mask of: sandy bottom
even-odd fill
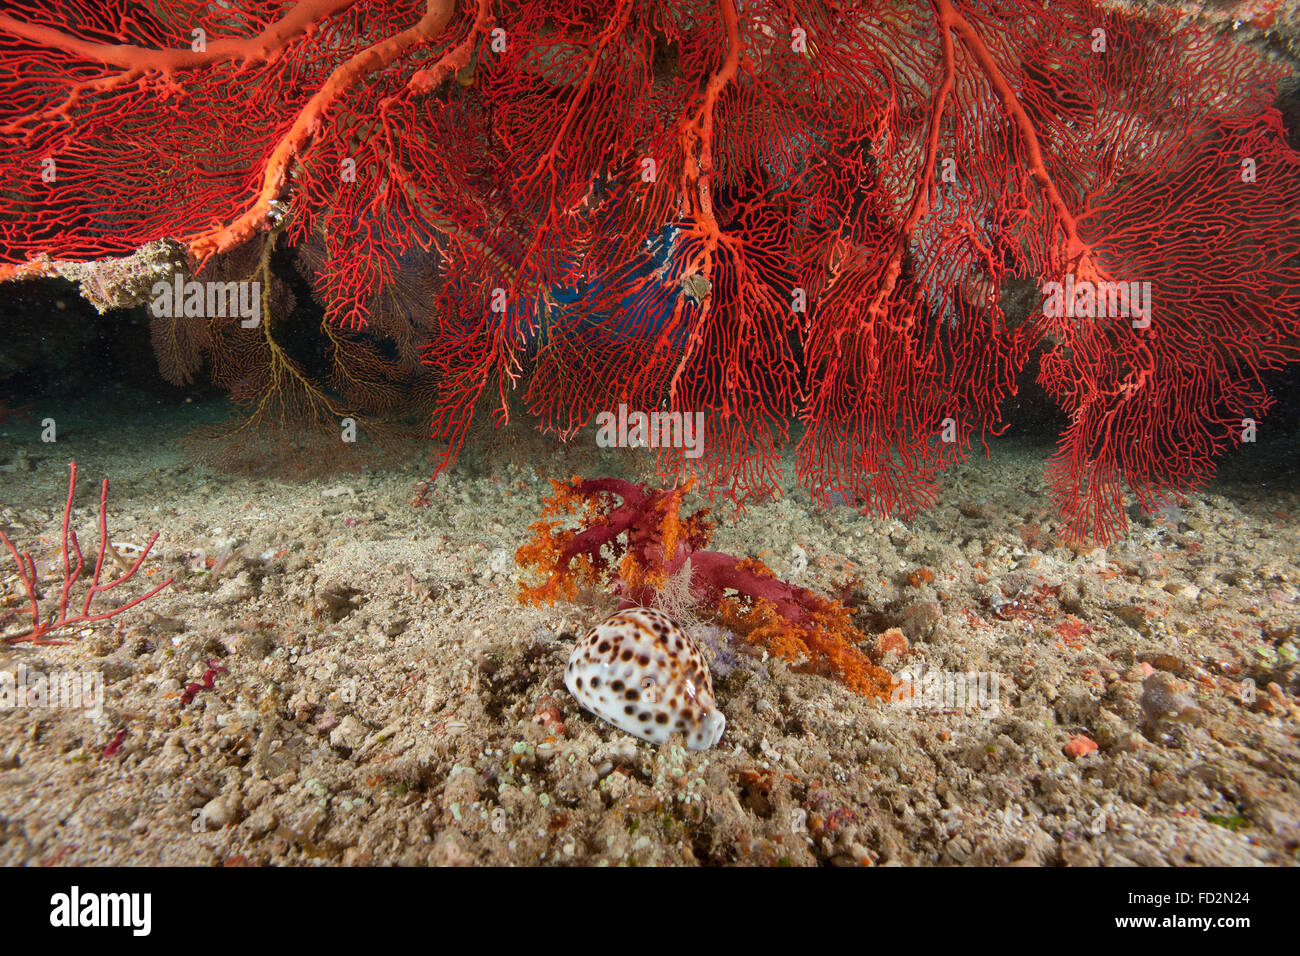
[[[918,691],[908,702],[871,701],[781,661],[742,653],[715,629],[703,637],[727,731],[708,753],[643,743],[582,711],[563,687],[563,668],[576,638],[614,607],[606,596],[540,610],[517,604],[514,555],[554,478],[628,469],[629,459],[520,443],[500,463],[467,461],[433,487],[428,508],[412,508],[413,484],[429,472],[418,454],[409,468],[305,483],[226,476],[187,461],[174,442],[193,423],[122,393],[60,411],[60,442],[42,445],[24,424],[0,429],[0,528],[36,555],[49,589],[70,459],[82,473],[75,514],[83,541],[92,541],[99,480],[109,476],[112,543],[124,554],[161,532],[139,581],[176,580],[147,604],[109,623],[57,633],[67,645],[0,645],[0,672],[102,674],[103,715],[53,706],[0,708],[0,863],[11,864],[1276,864],[1295,863],[1300,836],[1298,660],[1300,513],[1293,493],[1224,484],[1132,527],[1127,538],[1105,549],[1059,547],[1041,476],[1048,449],[1005,443],[945,476],[939,506],[909,522],[865,517],[848,508],[815,509],[801,491],[720,521],[717,549],[762,557],[778,574],[829,595],[848,577],[867,652],[894,673],[909,669]],[[5,554],[0,576],[6,609],[20,611],[13,562]],[[113,422],[90,420],[90,408],[113,411]]]

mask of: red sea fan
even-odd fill
[[[331,321],[356,328],[413,256],[439,263],[427,360],[437,376],[433,430],[453,458],[485,405],[504,419],[516,395],[540,428],[568,436],[616,404],[706,415],[707,445],[697,463],[661,449],[664,474],[690,467],[736,502],[772,489],[791,442],[801,483],[877,510],[909,512],[933,502],[938,472],[1002,427],[998,409],[1035,353],[1040,381],[1070,417],[1048,479],[1070,535],[1113,536],[1123,528],[1122,487],[1147,507],[1163,493],[1203,485],[1216,457],[1270,406],[1260,375],[1300,358],[1300,160],[1286,142],[1274,96],[1285,70],[1254,51],[1167,12],[1132,12],[1081,0],[746,1],[556,0],[547,3],[458,0],[242,0],[225,6],[190,0],[72,0],[57,7],[21,0],[0,18],[0,277],[60,271],[53,259],[122,254],[162,237],[179,240],[200,261],[272,227],[325,247],[316,280]],[[1126,315],[1116,294],[1149,289],[1151,310]]]

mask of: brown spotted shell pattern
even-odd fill
[[[662,744],[674,733],[683,733],[689,750],[706,750],[721,738],[726,720],[715,704],[707,662],[696,645],[676,623],[658,609],[632,608],[617,612],[593,628],[575,647],[565,670],[565,685],[583,707],[621,729],[651,743]]]

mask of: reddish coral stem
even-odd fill
[[[70,526],[77,476],[76,462],[70,464],[70,479],[63,517],[60,553],[63,580],[58,599],[58,611],[45,620],[41,619],[39,581],[36,563],[30,552],[19,552],[8,536],[0,529],[0,538],[17,565],[19,580],[26,594],[30,612],[30,629],[20,634],[3,638],[3,642],[9,644],[24,642],[51,643],[44,639],[51,632],[64,627],[107,620],[133,608],[157,594],[173,581],[171,577],[144,593],[118,606],[93,614],[90,607],[97,597],[110,591],[133,578],[151,551],[158,537],[157,532],[151,537],[134,562],[110,583],[100,584],[104,559],[111,546],[107,526],[107,504],[108,480],[104,479],[101,490],[98,524],[99,544],[94,573],[80,610],[70,616],[68,607],[72,592],[84,569],[84,557],[75,532]]]

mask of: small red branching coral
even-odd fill
[[[75,530],[70,528],[78,465],[74,462],[70,465],[69,487],[64,510],[60,551],[63,580],[59,593],[57,610],[43,620],[41,616],[39,578],[36,563],[30,552],[19,552],[5,532],[0,529],[0,540],[16,563],[18,580],[25,594],[30,613],[30,627],[20,633],[0,639],[0,643],[59,643],[47,640],[45,636],[58,628],[107,620],[136,606],[155,595],[171,583],[171,577],[144,593],[116,607],[92,612],[91,605],[98,596],[113,590],[133,577],[146,559],[158,537],[157,532],[152,536],[132,564],[127,565],[109,543],[106,508],[108,480],[102,482],[98,523],[99,545],[91,584],[79,608],[68,609],[72,592],[86,565]],[[109,553],[121,568],[121,575],[107,583],[101,583],[104,560]]]
[[[519,565],[539,573],[540,583],[521,587],[520,601],[551,604],[558,598],[574,599],[580,587],[607,586],[628,606],[650,604],[662,586],[690,561],[690,596],[696,607],[714,612],[719,621],[751,643],[764,646],[781,658],[792,661],[807,660],[811,667],[834,676],[859,693],[887,697],[893,679],[874,665],[853,645],[866,637],[853,626],[847,607],[779,579],[760,561],[705,549],[715,528],[705,508],[683,518],[680,507],[692,483],[670,489],[648,489],[645,485],[614,478],[584,480],[576,477],[567,482],[551,481],[556,494],[547,502],[540,521],[530,527],[533,537],[516,551]],[[563,527],[565,518],[581,511],[578,530]]]

